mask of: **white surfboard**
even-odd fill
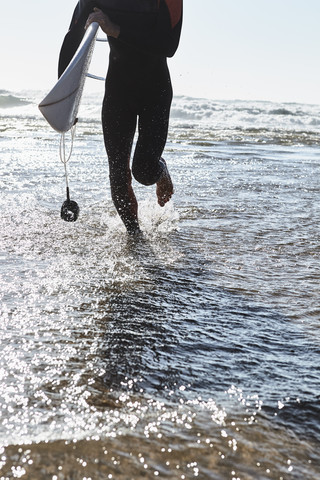
[[[95,22],[88,27],[81,43],[65,71],[52,89],[39,105],[39,109],[50,125],[57,131],[61,133],[66,132],[75,124],[82,95],[85,81],[90,63],[95,43],[99,24]]]

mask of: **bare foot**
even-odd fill
[[[158,204],[163,207],[171,198],[174,192],[173,184],[167,167],[166,163],[163,158],[161,161],[163,162],[164,168],[162,175],[157,183],[156,192],[158,200]]]

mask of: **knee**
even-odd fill
[[[141,163],[134,162],[132,168],[132,174],[136,181],[143,185],[148,186],[155,184],[159,178],[159,168],[157,163],[153,164],[146,162],[139,162]]]
[[[141,184],[147,186],[154,184],[155,182],[153,179],[153,178],[147,170],[135,169],[133,169],[133,175],[136,181]]]

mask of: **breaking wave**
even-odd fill
[[[197,144],[228,143],[246,144],[307,145],[320,145],[320,106],[295,103],[279,103],[267,101],[221,100],[198,98],[179,95],[174,97],[171,110],[171,128],[168,134],[178,141],[187,138],[191,144],[194,140]],[[23,121],[28,118],[28,130],[33,123],[38,130],[39,121],[45,122],[37,107],[46,93],[38,91],[14,92],[0,90],[0,116],[4,122],[3,127],[0,122],[0,129],[8,129],[9,124],[16,125],[16,119]],[[79,124],[78,129],[82,128],[86,135],[94,136],[101,135],[101,108],[103,93],[103,88],[99,94],[85,93],[82,100],[79,111]],[[14,121],[9,123],[9,117]]]
[[[19,107],[23,106],[28,105],[33,102],[25,98],[11,94],[11,93],[4,90],[0,90],[0,109]]]

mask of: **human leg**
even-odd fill
[[[133,160],[132,171],[133,175],[138,182],[147,185],[157,184],[157,189],[158,203],[162,206],[170,199],[173,193],[173,186],[166,163],[161,157],[166,143],[168,131],[170,110],[172,98],[172,88],[168,69],[166,64],[164,64],[154,72],[152,81],[150,81],[143,94],[143,103],[139,111],[139,134]]]
[[[139,232],[138,213],[138,204],[132,186],[132,177],[130,167],[130,157],[133,139],[136,127],[136,114],[128,105],[124,105],[119,101],[117,101],[116,95],[111,95],[110,91],[106,90],[102,111],[102,123],[106,150],[108,154],[110,182],[112,199],[119,215],[123,222],[129,234],[133,234]]]
[[[132,168],[132,172],[135,179],[140,183],[144,185],[151,185],[156,183],[162,174],[164,167],[160,160],[167,140],[172,91],[170,85],[165,85],[166,88],[158,92],[156,88],[155,91],[144,92],[144,101],[139,111],[138,137],[133,159]]]

